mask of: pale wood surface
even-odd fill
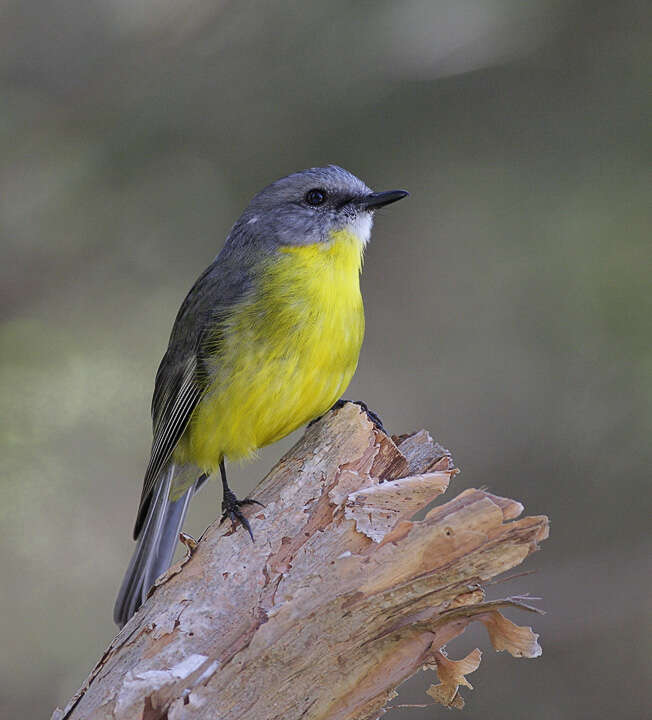
[[[218,522],[210,526],[197,546],[188,538],[188,556],[161,578],[146,604],[119,633],[65,711],[56,710],[52,718],[175,720],[188,718],[230,720],[371,720],[377,717],[400,683],[424,666],[438,669],[439,682],[427,692],[440,703],[455,707],[463,705],[458,686],[470,686],[464,676],[479,667],[479,649],[456,663],[441,648],[473,621],[484,622],[495,650],[507,650],[514,656],[535,657],[541,653],[536,634],[505,619],[499,609],[526,605],[514,600],[486,602],[481,583],[520,564],[548,535],[547,517],[521,517],[522,504],[471,488],[445,503],[442,498],[420,521],[411,518],[445,490],[456,473],[449,453],[434,442],[426,431],[391,440],[374,428],[357,406],[348,404],[314,424],[251,494],[266,506],[246,508],[257,541],[253,545],[246,532]]]

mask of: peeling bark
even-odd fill
[[[446,489],[456,471],[449,453],[423,431],[391,440],[374,428],[357,406],[348,404],[314,424],[251,494],[266,506],[247,509],[256,540],[253,545],[245,532],[217,522],[210,526],[198,544],[184,535],[187,556],[160,578],[144,606],[119,633],[66,709],[54,711],[53,720],[74,719],[162,720],[203,719],[236,720],[371,720],[378,717],[399,684],[424,666],[438,670],[440,682],[428,694],[448,707],[462,707],[459,686],[471,687],[464,675],[478,669],[480,650],[459,661],[450,661],[442,648],[475,620],[486,625],[493,647],[519,657],[535,657],[542,653],[532,629],[516,626],[499,612],[508,606],[534,610],[516,600],[485,602],[482,583],[521,563],[548,535],[546,516],[518,518],[524,508],[517,502],[471,488],[429,510],[421,521],[411,519]]]

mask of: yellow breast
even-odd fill
[[[215,358],[211,386],[195,411],[188,429],[175,455],[178,460],[191,462],[208,471],[215,470],[223,456],[232,459],[246,457],[259,448],[275,441],[328,410],[343,394],[355,371],[364,332],[364,314],[359,282],[363,245],[359,238],[347,231],[339,231],[326,243],[304,246],[283,247],[262,273],[254,296],[237,308],[221,332],[223,340]]]

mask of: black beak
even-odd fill
[[[385,206],[400,200],[409,195],[408,191],[402,190],[393,190],[389,191],[372,193],[364,197],[360,201],[360,208],[371,211]]]

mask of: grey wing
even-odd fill
[[[150,460],[146,471],[138,514],[134,530],[134,538],[138,537],[161,472],[166,466],[194,411],[204,392],[207,383],[206,354],[213,359],[219,354],[220,327],[235,303],[247,293],[251,285],[252,256],[238,244],[227,244],[223,251],[198,279],[182,304],[173,327],[168,348],[157,373],[152,404],[152,412],[154,436]],[[204,339],[209,343],[208,351],[204,346]]]
[[[139,536],[161,472],[168,462],[192,415],[203,393],[204,388],[203,375],[200,371],[199,358],[202,338],[207,325],[208,311],[214,299],[215,291],[209,280],[216,275],[216,266],[214,262],[200,276],[184,300],[176,317],[166,352],[157,371],[151,409],[153,424],[153,443],[149,462],[146,470],[138,513],[133,533],[135,540]]]
[[[197,360],[195,355],[189,358],[184,365],[175,370],[167,366],[167,352],[158,371],[153,403],[154,437],[149,461],[144,480],[140,504],[134,530],[134,539],[139,536],[159,475],[168,462],[191,417],[193,412],[203,393],[203,389],[197,374]]]

